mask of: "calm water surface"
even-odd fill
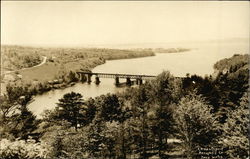
[[[194,48],[190,51],[181,53],[155,54],[157,56],[140,58],[108,61],[105,64],[98,66],[92,70],[93,72],[120,73],[136,74],[157,75],[164,70],[168,70],[175,76],[184,76],[188,73],[193,74],[197,74],[202,76],[212,74],[214,70],[213,69],[213,64],[221,59],[230,57],[234,54],[242,54],[249,53],[248,47],[247,43],[240,42],[238,43],[215,43],[205,44],[205,43],[197,45],[181,46],[183,47]],[[39,118],[41,114],[45,109],[53,109],[58,101],[64,94],[72,91],[80,93],[83,95],[84,99],[91,97],[95,97],[101,95],[101,94],[112,93],[122,90],[122,88],[116,88],[114,85],[114,79],[104,79],[100,78],[101,82],[99,86],[96,86],[95,83],[90,84],[84,83],[85,84],[80,83],[68,88],[50,91],[42,95],[39,95],[35,97],[33,102],[29,105],[29,109],[35,113]],[[94,75],[93,77],[92,81],[94,81]]]

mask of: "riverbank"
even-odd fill
[[[37,90],[31,91],[35,94],[37,92],[42,93],[54,89],[64,88],[72,85],[72,82],[77,82],[76,77],[72,77],[72,73],[76,72],[80,70],[91,70],[97,66],[103,64],[108,60],[125,59],[152,56],[156,55],[152,51],[143,49],[139,51],[137,50],[123,50],[117,49],[95,48],[38,48],[32,47],[10,46],[4,46],[2,52],[5,56],[2,69],[3,68],[7,69],[11,67],[12,71],[6,72],[9,74],[1,74],[1,94],[4,94],[6,89],[5,89],[7,84],[13,84],[25,86],[29,87]],[[42,65],[36,64],[38,65],[33,65],[29,68],[22,67],[30,64],[25,60],[12,60],[14,54],[18,57],[22,57],[22,52],[26,52],[25,57],[29,55],[33,57],[33,54],[38,55],[45,58],[46,63],[42,61]]]
[[[16,50],[16,54],[22,53],[24,49],[29,51],[27,52],[30,53],[35,52],[37,55],[38,51],[42,57],[46,57],[46,62],[36,67],[27,68],[13,71],[1,79],[1,94],[5,93],[5,88],[7,84],[14,84],[26,86],[32,89],[33,94],[41,94],[50,90],[57,89],[66,88],[79,81],[74,73],[80,70],[91,70],[96,67],[105,63],[106,63],[106,60],[110,60],[131,59],[144,57],[155,56],[155,52],[160,50],[150,49],[139,49],[125,50],[117,49],[95,48],[40,48],[26,47],[6,46],[11,53],[11,49]],[[164,49],[169,51],[166,53],[176,53],[184,51],[188,51],[181,49]]]

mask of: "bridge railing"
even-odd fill
[[[99,77],[106,78],[116,78],[116,77],[120,78],[124,78],[139,79],[137,78],[142,79],[154,78],[157,76],[149,75],[142,75],[126,74],[110,73],[104,73],[88,72],[77,72],[77,74],[89,75],[90,76],[95,75]]]

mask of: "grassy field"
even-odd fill
[[[36,81],[43,82],[44,82],[59,78],[58,76],[59,76],[70,71],[75,71],[81,69],[90,69],[95,67],[96,66],[104,63],[104,61],[100,61],[93,59],[91,60],[82,60],[65,63],[64,65],[52,62],[48,62],[41,66],[29,69],[18,71],[19,74],[22,75],[22,80],[28,82]]]

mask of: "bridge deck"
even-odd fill
[[[149,75],[141,75],[125,74],[109,73],[103,73],[87,72],[77,72],[77,74],[90,75],[90,76],[95,75],[98,77],[107,78],[116,78],[116,77],[120,78],[124,78],[139,79],[143,79],[154,78],[157,76]]]

